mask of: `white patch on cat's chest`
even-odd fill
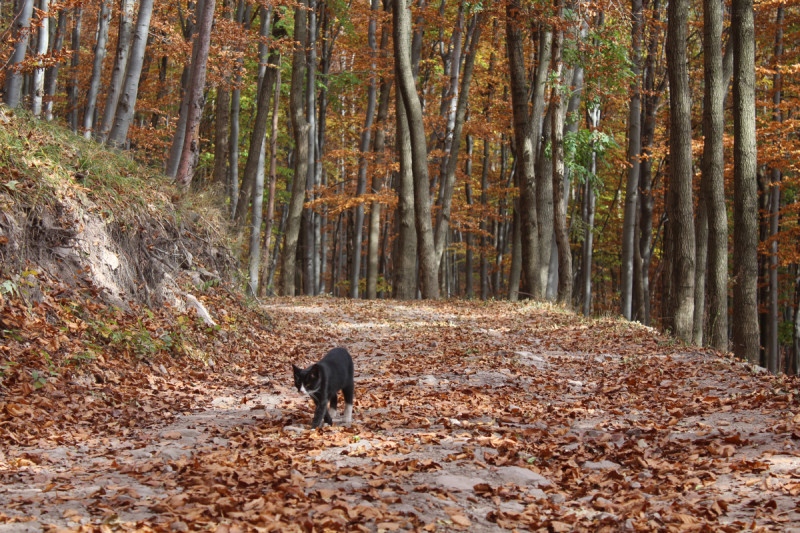
[[[301,392],[307,395],[311,395],[310,394],[307,390],[304,385],[301,385],[301,387],[300,392]]]

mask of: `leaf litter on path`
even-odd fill
[[[116,382],[69,388],[62,383],[41,390],[19,391],[3,400],[1,428],[13,428],[0,454],[0,532],[43,529],[122,531],[498,531],[506,529],[553,531],[777,531],[800,530],[797,496],[800,492],[800,427],[796,380],[762,374],[720,354],[679,345],[647,328],[613,319],[588,320],[548,306],[499,302],[373,302],[320,298],[272,299],[262,307],[273,321],[272,329],[240,329],[234,341],[214,344],[220,363],[214,370],[174,365],[164,372],[139,365],[139,375],[120,373]],[[352,352],[356,368],[356,394],[353,425],[309,430],[313,407],[291,387],[290,363],[308,364],[336,345]],[[23,418],[44,404],[59,413],[49,430],[25,429]],[[83,416],[95,404],[110,411],[103,417]],[[119,404],[109,409],[101,394],[119,394]]]

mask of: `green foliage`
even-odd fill
[[[567,132],[564,137],[565,164],[570,170],[572,177],[582,183],[588,181],[597,192],[602,187],[602,183],[597,174],[591,172],[592,154],[595,152],[598,166],[603,162],[605,153],[612,149],[619,148],[613,136],[599,130],[580,129],[576,132]]]

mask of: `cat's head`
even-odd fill
[[[293,370],[294,384],[298,391],[309,395],[317,390],[319,385],[319,366],[315,364],[306,369],[302,369],[292,364]]]

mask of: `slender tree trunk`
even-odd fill
[[[465,243],[465,293],[466,298],[470,299],[474,298],[473,275],[473,235],[469,228],[466,228]],[[474,141],[471,135],[467,135],[466,140],[466,145],[465,178],[465,200],[471,211],[473,204],[473,199],[471,183],[472,165],[472,158],[474,145]],[[456,291],[458,291],[458,284],[456,284]]]
[[[438,264],[441,259],[444,248],[444,239],[449,227],[451,206],[463,126],[465,118],[475,60],[482,30],[484,24],[485,12],[481,11],[474,16],[470,29],[469,46],[466,55],[460,89],[453,115],[452,133],[449,142],[450,146],[447,152],[447,162],[439,198],[441,207],[437,219],[435,239],[435,251]],[[461,61],[457,56],[454,60]]]
[[[733,312],[733,351],[736,356],[756,364],[760,361],[757,286],[758,282],[757,253],[758,240],[757,183],[756,173],[757,157],[755,106],[754,29],[753,0],[733,0],[732,7],[731,30],[733,42],[734,68],[733,80],[734,148],[734,197]]]
[[[376,106],[377,89],[375,76],[377,51],[376,32],[377,23],[376,18],[380,4],[378,0],[371,0],[371,13],[368,26],[368,44],[370,48],[371,65],[370,78],[367,90],[367,107],[360,141],[356,196],[357,202],[354,213],[355,225],[353,234],[354,240],[352,245],[353,255],[352,263],[353,267],[350,280],[350,298],[359,298],[360,262],[362,251],[362,235],[364,216],[364,208],[362,198],[366,191],[367,171],[367,159],[366,155],[369,149],[371,137],[371,132]]]
[[[187,112],[186,133],[182,151],[175,179],[176,183],[185,190],[190,186],[194,171],[193,164],[199,154],[199,134],[198,130],[203,106],[205,82],[215,4],[215,0],[205,0],[198,22],[197,43],[197,54],[193,56],[190,82],[188,91],[189,103]],[[262,196],[263,194],[263,180],[262,182]]]
[[[708,253],[707,278],[708,339],[714,348],[725,352],[728,347],[728,224],[724,185],[724,155],[723,140],[724,122],[723,95],[725,91],[723,84],[722,43],[722,29],[723,25],[722,4],[716,0],[704,0],[704,98],[703,121],[704,145],[702,164],[703,193],[708,212]]]
[[[372,194],[380,194],[384,186],[382,176],[385,172],[383,163],[386,133],[385,127],[388,116],[391,90],[393,80],[389,77],[382,77],[380,85],[380,95],[376,123],[377,127],[373,144],[373,152],[376,157],[376,169],[373,174],[372,187]],[[370,212],[368,242],[368,253],[366,295],[367,300],[377,298],[377,287],[379,264],[379,248],[382,205],[379,201],[373,201]],[[392,28],[387,24],[383,24],[380,48],[381,56],[386,57]],[[391,9],[391,2],[385,2],[384,11]]]
[[[595,196],[593,183],[587,179],[584,185],[584,243],[582,253],[582,292],[583,312],[584,316],[589,316],[592,308],[592,279],[593,245],[595,210]],[[589,125],[591,130],[595,130],[599,124],[600,114],[600,109],[599,105],[593,105],[588,112]],[[597,170],[597,154],[593,142],[591,157],[591,175],[595,177]]]
[[[134,0],[121,0],[117,45],[114,65],[108,87],[102,121],[96,138],[104,143],[113,124],[127,66],[133,34],[134,24],[133,16],[134,10]]]
[[[623,226],[621,276],[622,283],[621,312],[626,319],[631,320],[633,316],[632,309],[633,294],[634,250],[636,239],[636,227],[638,196],[638,190],[640,179],[641,157],[641,102],[640,79],[641,43],[643,27],[643,11],[642,0],[631,0],[632,18],[631,82],[630,86],[631,94],[629,105],[628,130],[628,161],[629,165],[625,201]]]
[[[542,118],[545,107],[545,96],[552,52],[552,32],[540,28],[538,62],[534,76],[532,92],[532,109],[530,117],[530,137],[533,143],[533,160],[536,210],[534,215],[537,220],[536,230],[537,234],[534,250],[538,255],[533,266],[536,270],[534,279],[528,278],[532,298],[546,298],[554,236],[553,219],[552,158],[546,155],[546,149],[549,145],[552,132],[547,114]],[[523,228],[522,239],[525,247],[525,214],[523,210]],[[548,106],[547,113],[551,113],[552,106]],[[525,252],[523,248],[523,261]]]
[[[316,93],[317,50],[316,46],[317,30],[317,0],[308,0],[309,7],[308,14],[308,41],[307,45],[308,55],[306,81],[307,85],[306,94],[306,115],[309,127],[308,140],[308,163],[306,177],[306,198],[308,202],[314,199],[314,189],[317,183],[316,163],[318,159],[317,146]],[[315,267],[319,259],[316,254],[317,244],[317,238],[315,227],[319,217],[311,207],[304,207],[302,221],[302,227],[304,238],[303,259],[302,263],[304,275],[304,294],[309,295],[315,295],[317,284],[315,276],[319,269]]]
[[[94,124],[96,104],[101,82],[102,70],[103,63],[106,53],[107,42],[112,3],[111,0],[101,0],[101,4],[98,19],[97,41],[95,46],[93,66],[83,123],[84,131],[83,136],[90,140]]]
[[[481,300],[487,300],[489,297],[489,262],[487,250],[489,244],[487,236],[488,230],[488,224],[485,217],[482,217],[479,225],[480,233],[480,256],[479,260],[480,270],[480,296]],[[490,144],[484,137],[483,142],[483,149],[480,202],[483,213],[488,213],[488,191],[489,183],[488,178],[490,158]]]
[[[691,341],[693,345],[702,346],[704,341],[705,298],[706,292],[706,273],[707,269],[709,225],[705,194],[701,192],[699,196],[695,226],[695,275],[693,320]]]
[[[394,19],[394,28],[395,58],[398,74],[398,89],[402,94],[402,98],[406,113],[411,141],[412,163],[414,183],[415,210],[418,252],[422,293],[424,299],[438,299],[439,293],[432,226],[431,222],[429,196],[429,180],[426,139],[420,100],[414,83],[409,44],[410,30],[410,13],[406,0],[395,0],[393,7]]]
[[[234,220],[237,226],[243,227],[246,219],[249,206],[253,193],[253,189],[259,169],[263,169],[264,158],[262,154],[269,122],[269,105],[276,76],[276,68],[273,66],[278,64],[279,58],[278,51],[272,50],[268,62],[270,66],[265,72],[262,81],[259,85],[258,98],[256,104],[256,114],[251,134],[248,155],[244,171]],[[268,28],[265,33],[269,34]]]
[[[23,74],[15,69],[25,58],[29,41],[30,33],[30,20],[32,15],[34,0],[18,0],[18,9],[13,26],[12,38],[15,43],[13,52],[9,62],[9,67],[6,76],[4,97],[6,105],[10,108],[15,108],[19,106],[21,99],[23,80]]]
[[[79,88],[78,71],[80,55],[80,42],[82,18],[82,8],[76,6],[73,17],[73,26],[71,38],[71,46],[72,52],[70,75],[70,80],[68,86],[68,98],[69,102],[68,107],[68,122],[73,133],[77,133],[78,129],[78,96]]]
[[[53,117],[54,97],[56,92],[57,84],[61,63],[58,62],[47,69],[45,78],[44,109],[45,117],[47,121],[52,121]],[[67,30],[68,20],[67,12],[66,8],[60,8],[58,12],[58,21],[52,50],[55,55],[59,54],[63,47],[64,37]]]
[[[306,1],[302,0],[295,9],[294,40],[301,45],[296,45],[293,53],[292,72],[290,95],[290,111],[295,140],[294,173],[282,262],[282,286],[284,296],[295,296],[295,280],[297,247],[305,193],[305,180],[307,175],[308,155],[308,141],[309,129],[304,110],[303,90],[306,65],[306,56],[304,48],[307,42]]]
[[[553,44],[552,61],[555,84],[553,88],[551,99],[553,111],[551,115],[552,154],[553,166],[552,174],[553,192],[553,222],[558,254],[558,301],[567,306],[571,306],[572,296],[572,261],[566,217],[566,200],[564,192],[564,105],[560,86],[563,81],[563,65],[561,57],[564,39],[563,30],[559,30],[554,33]],[[559,16],[563,13],[559,0],[556,3]]]
[[[687,63],[687,25],[689,6],[688,0],[670,0],[668,7],[667,63],[670,88],[670,173],[668,210],[673,230],[673,256],[672,260],[674,288],[671,307],[673,315],[669,321],[675,335],[686,342],[691,341],[694,302],[695,238],[693,222],[692,160],[691,147],[691,102]]]
[[[133,119],[138,91],[139,79],[141,75],[144,56],[153,8],[153,0],[141,0],[138,16],[123,85],[113,123],[107,142],[113,146],[121,147],[126,144],[128,130]]]
[[[780,320],[779,313],[778,246],[777,236],[779,231],[781,194],[780,182],[782,177],[781,168],[771,168],[770,204],[769,217],[770,222],[769,235],[770,239],[769,252],[769,321],[768,336],[766,344],[767,352],[767,368],[774,373],[778,373],[780,365],[779,324]],[[774,51],[776,67],[782,63],[783,47],[784,4],[778,4],[776,15],[776,31]],[[784,120],[780,106],[782,99],[782,77],[780,69],[776,69],[773,79],[773,121],[780,123]]]
[[[36,52],[40,66],[44,57],[47,53],[49,45],[49,0],[39,0],[39,14],[41,18],[41,26],[39,27]],[[41,117],[44,92],[45,69],[43,65],[33,71],[33,87],[32,112],[37,118]]]
[[[280,105],[281,71],[280,67],[281,63],[280,56],[278,56],[273,104],[270,143],[270,156],[268,200],[266,219],[266,225],[264,237],[264,260],[258,294],[262,298],[266,296],[267,283],[265,281],[268,277],[270,263],[267,259],[269,255],[273,225],[275,197],[277,176],[276,174],[277,166],[277,148],[278,120]]]

